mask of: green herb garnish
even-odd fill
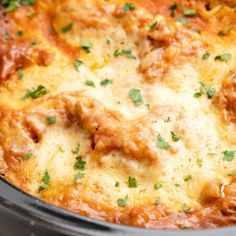
[[[79,71],[79,68],[83,63],[81,60],[77,59],[74,61],[74,66],[77,71]]]
[[[73,23],[71,23],[65,26],[61,29],[63,33],[65,33],[69,32],[72,28],[73,27]]]
[[[161,183],[158,183],[154,184],[154,189],[158,190],[159,189],[163,186],[162,185]]]
[[[135,10],[135,5],[132,3],[125,3],[122,8],[123,11],[126,12],[130,11]]]
[[[27,153],[25,153],[24,157],[23,155],[23,160],[28,160],[32,157],[33,153],[30,149]]]
[[[44,86],[40,85],[35,89],[29,90],[27,90],[26,94],[21,98],[24,100],[26,100],[30,98],[35,99],[42,96],[47,94],[48,92],[49,94],[49,90],[47,90]]]
[[[128,195],[126,195],[123,200],[122,198],[121,198],[117,200],[117,202],[118,206],[123,207],[127,207]]]
[[[74,166],[76,170],[77,169],[78,169],[82,171],[84,170],[86,165],[86,161],[84,161],[82,160],[82,156],[77,156],[76,158],[76,162]]]
[[[143,104],[143,102],[140,90],[138,89],[132,88],[134,89],[130,89],[129,92],[129,98],[134,102],[135,106],[139,106]]]
[[[156,146],[159,148],[163,149],[167,149],[171,147],[170,144],[165,141],[160,135],[159,133],[156,144]]]
[[[215,61],[227,62],[231,59],[232,55],[229,53],[224,53],[224,54],[216,56],[215,59]]]
[[[44,174],[41,180],[42,182],[42,183],[39,187],[38,192],[42,192],[41,191],[48,188],[49,187],[50,177],[48,172],[47,169],[44,173]]]
[[[103,79],[105,80],[102,80],[100,84],[101,86],[105,87],[112,83],[112,80],[107,79]]]
[[[131,188],[133,188],[137,187],[137,180],[136,179],[129,176],[128,182],[128,186]]]
[[[50,116],[46,118],[47,124],[52,125],[56,123],[56,117]]]
[[[83,50],[87,53],[90,53],[91,52],[92,44],[89,42],[82,42],[80,45]]]
[[[232,161],[233,160],[235,155],[235,151],[231,151],[225,150],[223,153],[224,157],[223,160],[226,161]]]

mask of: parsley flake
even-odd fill
[[[156,21],[155,21],[149,26],[150,30],[152,30],[156,29],[156,27],[158,23],[157,19]]]
[[[140,90],[138,89],[133,88],[129,90],[129,94],[128,94],[130,99],[134,102],[135,106],[139,106],[143,104],[143,102]]]
[[[78,169],[82,171],[84,170],[86,165],[86,161],[84,161],[82,160],[82,156],[77,156],[76,158],[76,162],[74,166],[76,170],[77,169]]]
[[[226,161],[232,161],[233,160],[235,155],[235,151],[230,151],[226,150],[223,152],[224,156],[223,160]]]
[[[126,12],[130,11],[135,10],[136,7],[135,6],[133,3],[125,3],[122,8],[123,11]]]
[[[73,27],[73,23],[71,23],[65,26],[60,30],[64,33],[65,33],[69,32],[72,28]]]
[[[87,53],[90,53],[91,52],[92,44],[89,42],[82,42],[80,45],[83,50]]]
[[[136,59],[136,58],[133,54],[132,50],[130,49],[126,49],[118,50],[119,49],[115,50],[113,55],[117,58],[117,57],[121,56],[125,56],[130,59]]]
[[[35,89],[29,90],[27,90],[26,94],[21,98],[24,100],[26,100],[30,98],[35,99],[42,96],[47,94],[48,92],[49,94],[49,90],[47,90],[44,86],[40,85]]]
[[[86,80],[85,84],[88,86],[92,87],[96,87],[95,86],[94,82],[90,80]]]
[[[202,58],[203,60],[207,60],[210,56],[210,54],[207,50],[203,55]]]
[[[74,61],[74,66],[77,71],[79,71],[79,68],[83,63],[81,60],[77,59]]]
[[[29,160],[33,155],[33,154],[32,150],[30,150],[26,153],[25,154],[23,157],[23,160]]]
[[[137,180],[136,179],[129,176],[128,182],[128,186],[131,188],[136,188],[137,186]]]
[[[123,207],[127,207],[128,195],[126,195],[123,200],[122,198],[121,198],[117,200],[117,202],[118,206]]]
[[[154,189],[157,190],[161,188],[162,188],[162,184],[161,183],[158,183],[154,184]]]
[[[74,154],[78,154],[80,150],[80,144],[79,144],[75,147],[77,148],[75,148],[70,151]]]
[[[100,84],[101,86],[105,87],[112,83],[112,80],[107,79],[103,79],[105,80],[102,80]]]
[[[224,54],[216,56],[215,59],[215,61],[227,62],[231,59],[232,55],[229,53],[224,53]]]
[[[46,118],[47,124],[52,125],[56,123],[56,117],[50,116]]]
[[[179,134],[173,131],[171,131],[172,140],[175,142],[179,141],[180,137],[181,136],[177,135]]]
[[[24,71],[21,69],[20,69],[17,71],[17,75],[19,79],[22,79],[24,75]]]
[[[49,187],[50,177],[48,172],[47,169],[44,173],[44,174],[41,180],[42,182],[42,183],[39,187],[38,192],[42,192],[41,191],[48,188]]]
[[[157,140],[156,146],[159,148],[163,149],[167,149],[171,147],[170,144],[165,141],[160,135],[159,133]]]

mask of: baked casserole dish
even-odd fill
[[[96,219],[115,223],[148,228],[165,229],[191,229],[214,228],[236,224],[236,137],[236,0],[134,0],[130,1],[108,0],[2,0],[0,7],[0,171],[3,178],[25,192],[61,208]]]

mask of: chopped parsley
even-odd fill
[[[17,75],[19,79],[22,79],[24,75],[24,71],[21,69],[20,69],[17,71]]]
[[[184,180],[186,182],[191,180],[193,178],[191,177],[193,176],[189,175],[185,177]]]
[[[223,160],[226,161],[232,161],[233,160],[235,155],[235,151],[231,151],[225,150],[223,153],[224,157]]]
[[[20,31],[20,30],[16,32],[16,36],[21,37],[23,36],[23,31]]]
[[[94,82],[90,80],[86,80],[85,84],[88,86],[92,87],[96,87],[95,86]]]
[[[49,187],[50,177],[48,172],[47,169],[44,173],[44,174],[41,180],[42,182],[42,183],[39,187],[38,192],[42,192],[41,191],[48,188]]]
[[[201,165],[203,161],[203,160],[198,158],[196,161],[198,165]]]
[[[130,99],[134,102],[135,106],[139,106],[143,104],[143,102],[140,90],[138,89],[133,88],[129,90],[129,94],[128,94]]]
[[[74,64],[75,69],[78,71],[79,71],[79,67],[82,66],[80,65],[84,63],[81,61],[82,60],[76,59],[73,64]]]
[[[35,99],[42,96],[47,94],[48,92],[49,94],[49,90],[47,90],[44,86],[40,85],[35,89],[29,90],[27,90],[26,94],[21,98],[24,100],[26,100],[30,98]]]
[[[136,59],[136,58],[133,54],[132,50],[130,49],[126,49],[118,50],[119,49],[115,50],[113,55],[116,57],[123,56],[125,56],[130,59]]]
[[[157,19],[156,21],[155,21],[149,26],[150,30],[152,30],[156,29],[156,27],[158,23]]]
[[[203,55],[202,58],[203,60],[207,60],[210,56],[210,54],[207,50]]]
[[[28,160],[32,157],[33,153],[30,149],[27,153],[25,153],[24,157],[23,155],[23,160]]]
[[[21,6],[25,6],[23,5],[27,6],[32,5],[37,1],[35,0],[3,0],[2,3],[4,7],[4,11],[7,12],[13,11],[14,10],[20,7]]]
[[[75,148],[70,151],[74,154],[78,154],[80,150],[80,144],[79,144],[75,147],[77,148]]]
[[[164,122],[167,123],[171,121],[171,118],[170,117],[166,117],[168,118],[164,119]]]
[[[82,42],[80,45],[80,46],[86,53],[90,53],[91,52],[92,44],[89,42]]]
[[[157,190],[161,188],[162,186],[162,184],[161,183],[158,183],[154,184],[154,189]]]
[[[84,173],[80,172],[79,172],[74,176],[74,180],[77,181],[78,179],[82,179],[85,175]]]
[[[155,200],[154,204],[156,205],[160,205],[160,200]]]
[[[233,177],[233,172],[231,171],[227,173],[227,176],[231,177],[232,175]]]
[[[214,96],[216,92],[215,88],[207,87],[204,82],[201,81],[199,82],[201,86],[200,85],[199,91],[194,94],[194,97],[197,98],[201,97],[204,94],[206,94],[208,98],[209,99],[210,99]]]
[[[176,13],[177,7],[177,3],[176,2],[172,2],[172,4],[171,2],[169,8],[170,12],[170,16],[174,17]]]
[[[84,161],[82,160],[82,156],[77,156],[76,158],[76,162],[74,166],[76,170],[77,169],[78,169],[82,171],[84,170],[86,165],[86,161]]]
[[[187,17],[193,17],[197,16],[197,13],[195,9],[185,9],[183,13],[184,16]]]
[[[224,54],[216,56],[215,59],[215,61],[227,62],[231,59],[232,55],[229,53],[224,53]]]
[[[122,8],[123,11],[126,12],[130,11],[135,10],[136,7],[135,6],[133,3],[125,3]]]
[[[65,26],[60,30],[64,33],[65,33],[69,32],[72,28],[73,27],[73,23],[71,21],[71,23]]]
[[[175,142],[179,141],[180,137],[181,136],[177,135],[179,134],[173,131],[171,131],[172,140]]]
[[[117,200],[117,202],[118,206],[123,207],[127,207],[128,195],[126,195],[123,200],[122,198],[121,198]]]
[[[190,209],[190,208],[185,202],[182,207],[182,209],[184,212],[188,212]]]
[[[171,147],[170,144],[165,141],[160,135],[159,133],[156,144],[156,146],[159,148],[163,149],[167,149]]]
[[[136,188],[137,186],[137,180],[136,179],[129,176],[128,182],[128,186],[131,188]]]
[[[101,86],[105,87],[112,83],[112,80],[107,79],[103,79],[105,80],[102,80],[100,84]]]
[[[184,18],[178,18],[177,21],[183,25],[187,23],[187,20]]]
[[[50,116],[46,118],[47,124],[52,125],[56,123],[56,117]]]
[[[119,187],[120,186],[120,182],[116,182],[115,185],[115,187]]]

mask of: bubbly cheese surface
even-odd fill
[[[137,1],[67,0],[63,1],[39,0],[26,6],[23,0],[15,10],[7,3],[0,8],[0,170],[6,179],[25,191],[58,206],[90,217],[113,222],[146,227],[179,229],[190,228],[207,228],[235,224],[236,186],[234,171],[236,164],[236,23],[235,2],[219,1]]]

